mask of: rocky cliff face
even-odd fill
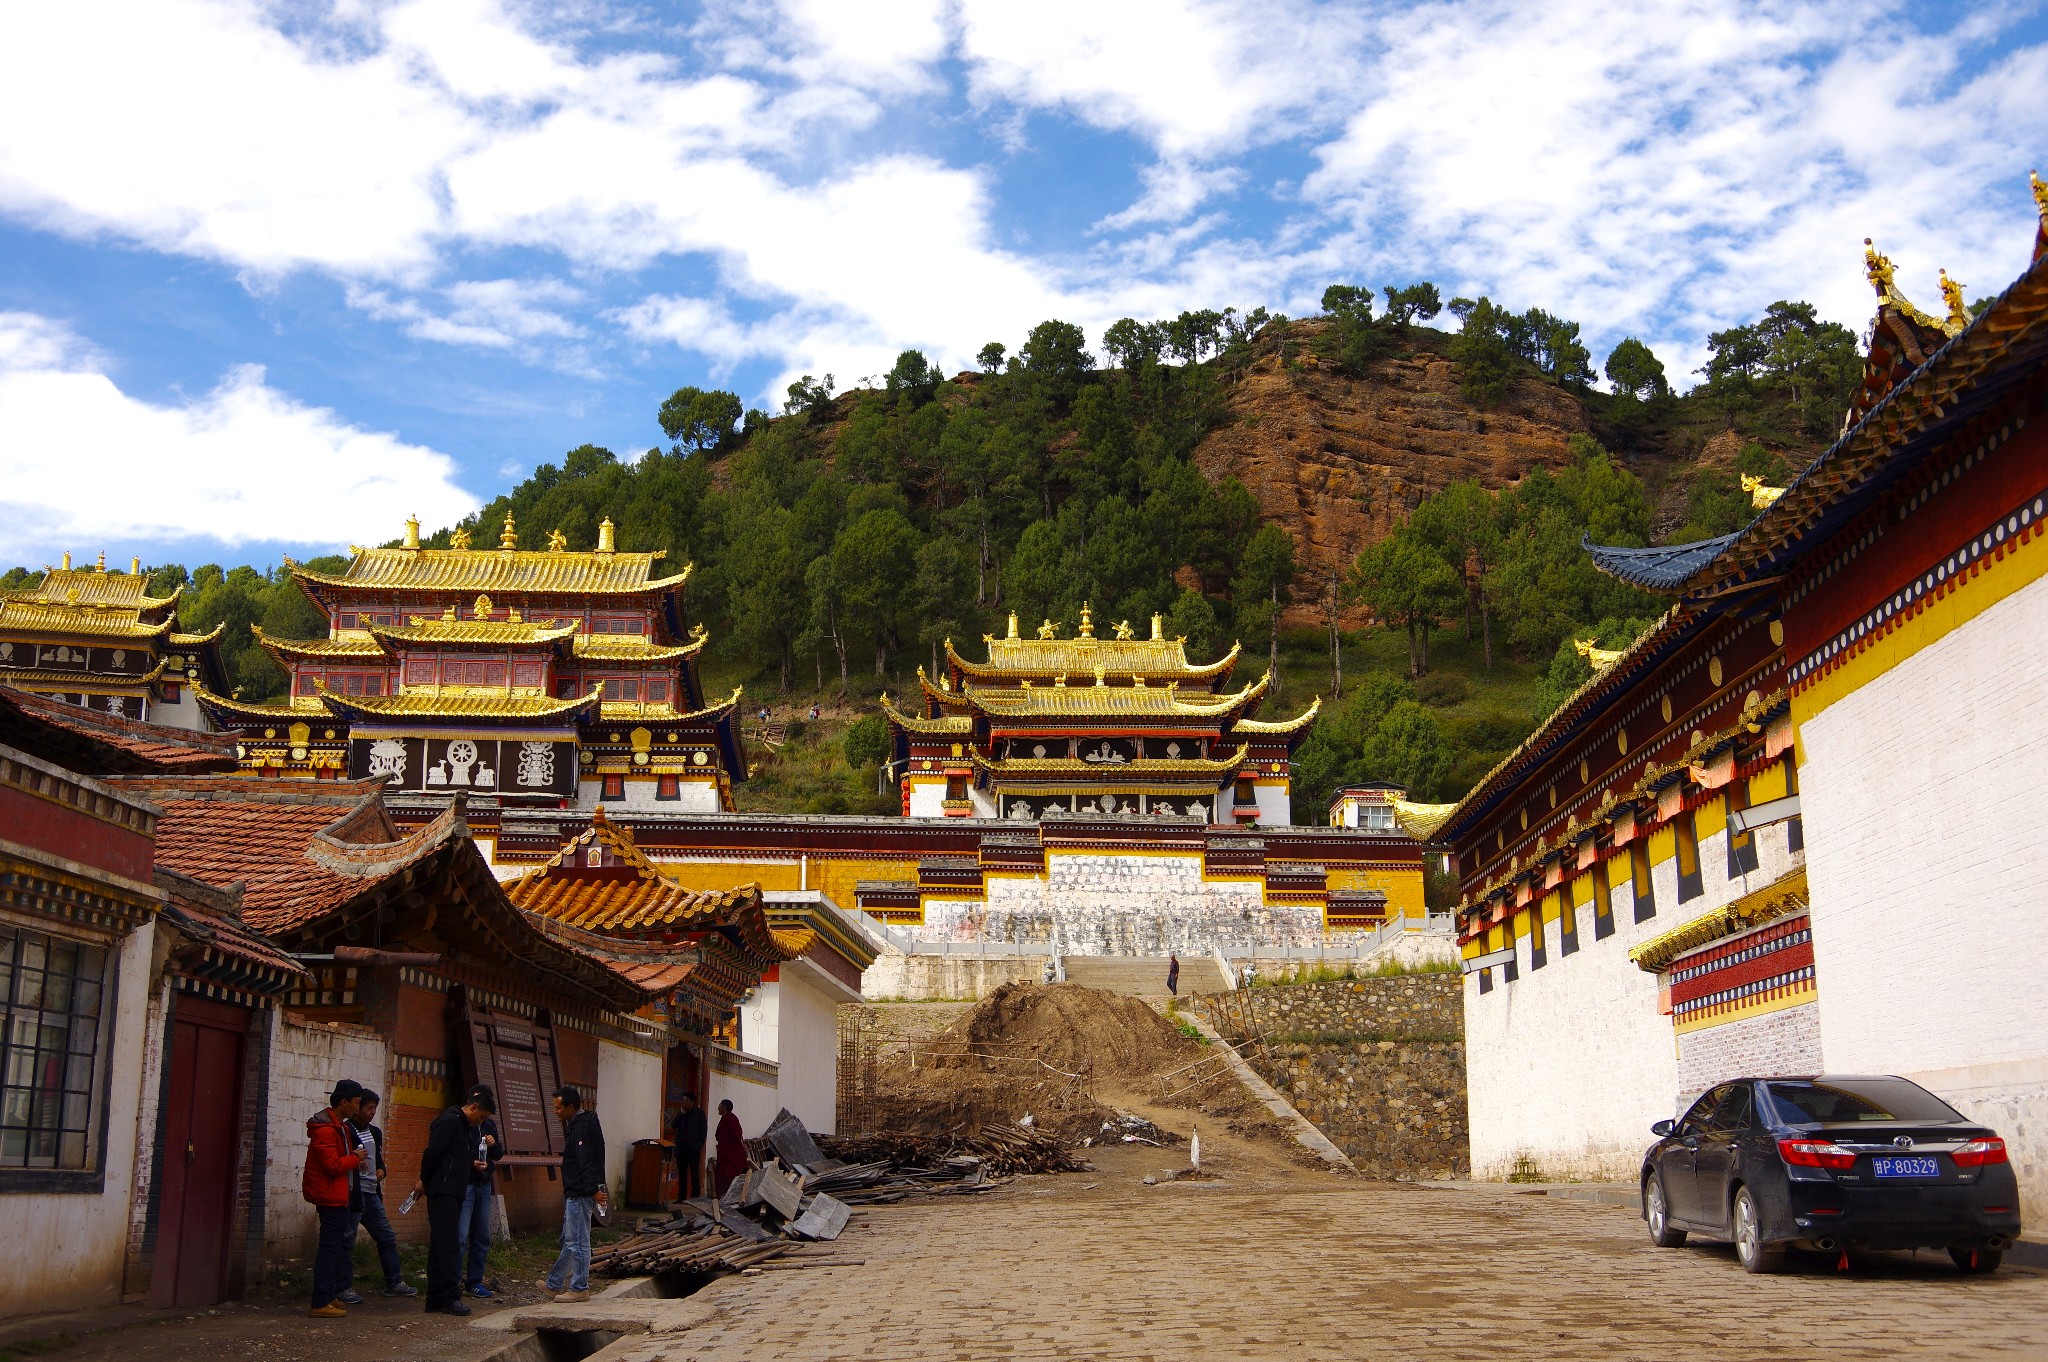
[[[1585,411],[1575,395],[1538,379],[1522,379],[1501,407],[1481,411],[1458,390],[1456,366],[1428,348],[1377,362],[1367,378],[1348,378],[1307,354],[1316,324],[1295,323],[1286,344],[1261,355],[1230,392],[1233,421],[1209,434],[1196,451],[1196,463],[1212,481],[1233,474],[1256,496],[1266,516],[1288,530],[1297,544],[1296,605],[1288,611],[1291,624],[1322,621],[1331,577],[1344,571],[1363,547],[1383,537],[1425,497],[1462,478],[1496,488],[1511,485],[1534,466],[1559,467],[1567,461],[1567,438],[1590,430]]]

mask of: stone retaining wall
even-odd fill
[[[1469,1177],[1469,1157],[1460,977],[1448,973],[1259,988],[1197,1000],[1209,1020],[1225,1036],[1242,1042],[1250,1031],[1267,1039],[1246,1049],[1246,1060],[1370,1177],[1420,1179]]]

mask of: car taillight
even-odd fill
[[[1969,1141],[1954,1151],[1951,1157],[1956,1166],[1964,1168],[1981,1167],[1987,1165],[2008,1163],[2008,1157],[2004,1141],[1999,1137]]]
[[[1779,1153],[1785,1164],[1846,1171],[1854,1168],[1856,1154],[1829,1141],[1808,1139],[1787,1138],[1778,1140]]]

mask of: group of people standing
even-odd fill
[[[707,1159],[707,1116],[693,1094],[685,1093],[672,1127],[673,1149],[678,1178],[678,1200],[688,1200],[703,1196]],[[746,1171],[749,1163],[742,1127],[731,1099],[722,1099],[718,1105],[719,1116],[709,1166],[712,1182],[711,1196],[721,1197],[730,1183]]]
[[[384,1207],[387,1143],[374,1121],[380,1097],[354,1080],[343,1079],[332,1089],[328,1106],[307,1120],[308,1152],[301,1192],[318,1213],[320,1232],[314,1266],[311,1315],[338,1318],[363,1298],[352,1289],[353,1249],[359,1228],[368,1229],[377,1248],[387,1296],[417,1296],[419,1291],[403,1279],[394,1231]],[[488,1299],[493,1293],[484,1278],[495,1211],[493,1170],[505,1152],[496,1120],[496,1096],[489,1084],[472,1086],[461,1105],[446,1109],[432,1123],[418,1178],[399,1213],[405,1214],[424,1196],[429,1234],[425,1309],[431,1313],[470,1314],[462,1295]],[[561,1254],[541,1285],[558,1301],[589,1300],[590,1226],[607,1208],[604,1138],[600,1122],[573,1085],[562,1085],[553,1094],[554,1112],[563,1124],[562,1176],[564,1211]]]

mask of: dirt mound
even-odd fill
[[[941,1034],[934,1049],[959,1045],[959,1054],[942,1054],[937,1062],[948,1067],[981,1066],[989,1055],[1028,1056],[1071,1074],[1127,1078],[1153,1075],[1188,1063],[1201,1056],[1202,1047],[1142,1001],[1074,984],[1038,985],[1008,982]]]

